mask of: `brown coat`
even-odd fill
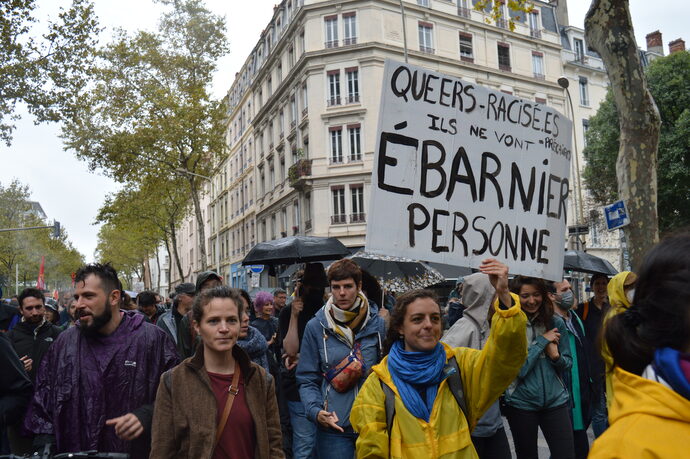
[[[155,404],[152,431],[152,443],[150,459],[165,459],[176,458],[203,459],[212,457],[217,426],[217,407],[209,377],[204,367],[203,345],[200,345],[194,355],[172,369],[169,377],[164,374],[159,385]],[[258,365],[252,363],[246,353],[237,346],[233,346],[233,355],[240,366],[246,389],[246,400],[254,422],[256,439],[255,459],[265,459],[284,458],[279,417],[273,379]]]

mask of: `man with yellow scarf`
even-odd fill
[[[331,294],[323,308],[307,323],[300,351],[300,357],[297,369],[297,378],[301,399],[304,405],[307,418],[317,424],[316,449],[318,456],[336,459],[354,457],[357,435],[350,423],[350,411],[359,390],[373,366],[380,361],[382,353],[381,344],[386,332],[385,323],[375,307],[371,307],[365,295],[361,292],[362,274],[358,265],[350,259],[343,259],[333,263],[327,271]]]

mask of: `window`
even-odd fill
[[[357,185],[350,185],[351,201],[352,208],[351,206],[352,213],[350,217],[350,223],[360,223],[365,222],[364,203],[363,189],[363,185],[359,184]]]
[[[311,230],[312,225],[311,222],[311,197],[310,193],[306,193],[308,194],[305,194],[305,201],[304,205],[305,209],[305,231]]]
[[[295,200],[293,206],[293,233],[295,234],[299,232],[301,223],[299,204],[299,200]]]
[[[429,0],[417,0],[417,4],[421,6],[428,7],[430,6],[430,4]]]
[[[347,103],[355,103],[359,102],[359,96],[358,73],[358,68],[354,67],[345,69],[347,77],[347,89],[348,87]]]
[[[433,25],[429,23],[423,22],[419,22],[418,25],[419,42],[420,46],[420,51],[433,54],[434,53],[433,42]]]
[[[331,150],[331,164],[338,164],[343,162],[342,139],[342,127],[338,126],[339,127],[331,127],[329,131],[330,136]]]
[[[338,47],[338,16],[336,15],[324,17],[325,25],[325,33],[326,37],[325,46],[327,48],[331,48]]]
[[[285,159],[283,155],[282,157],[281,155],[280,160],[279,178],[281,182],[284,180],[285,176]]]
[[[276,239],[276,217],[275,213],[271,215],[271,239]]]
[[[274,162],[270,160],[269,165],[269,191],[274,189],[275,185],[275,173]]]
[[[303,108],[302,112],[303,116],[307,114],[308,112],[308,100],[307,83],[305,82],[302,86],[302,91],[301,89],[302,95],[302,102]]]
[[[287,237],[287,211],[286,207],[284,207],[281,212],[281,236],[283,237]]]
[[[460,32],[459,35],[459,41],[460,57],[462,61],[467,62],[473,62],[473,52],[472,35],[466,33]]]
[[[292,68],[294,65],[294,48],[292,47],[290,47],[288,51],[288,64],[289,68]]]
[[[277,82],[278,84],[279,85],[282,80],[282,65],[279,64],[276,69]]]
[[[297,112],[296,99],[294,95],[293,95],[290,100],[290,109],[291,125],[291,129],[295,127],[297,118]]]
[[[531,37],[536,38],[541,38],[541,32],[539,24],[539,13],[535,11],[528,14],[529,22],[530,33]]]
[[[345,210],[345,191],[344,186],[331,187],[333,206],[333,213],[331,219],[331,224],[343,224],[347,223],[346,215]]]
[[[578,61],[583,62],[585,61],[584,44],[582,40],[580,39],[574,38],[573,40],[574,44],[575,58]]]
[[[284,135],[284,124],[285,126],[284,119],[284,110],[281,109],[279,113],[279,128],[280,138],[282,139]]]
[[[547,98],[535,97],[535,102],[538,104],[545,105],[547,104]]]
[[[583,106],[589,106],[588,89],[588,81],[586,77],[581,76],[579,79],[579,84],[580,104]]]
[[[497,46],[498,59],[499,69],[506,71],[511,71],[510,56],[510,48],[508,44],[502,43],[498,43]]]
[[[587,139],[586,135],[589,129],[589,121],[588,119],[584,119],[582,120],[583,140],[583,146],[586,147],[587,145]]]
[[[262,197],[266,192],[265,185],[265,175],[263,169],[264,168],[260,169],[260,189]]]
[[[267,237],[267,233],[266,222],[267,221],[263,220],[261,222],[261,240],[264,241],[265,241]]]
[[[272,95],[272,81],[270,77],[267,80],[267,93],[269,97]]]
[[[340,72],[341,71],[337,70],[327,72],[328,80],[328,89],[329,93],[328,98],[328,106],[340,105]]]
[[[349,161],[362,161],[361,148],[361,142],[360,138],[361,134],[361,129],[360,124],[354,124],[348,126],[349,143],[350,148]]]
[[[543,53],[534,51],[533,50],[532,55],[533,73],[535,78],[545,80],[544,61]]]
[[[468,6],[467,0],[458,0],[458,15],[465,18],[470,18],[471,14],[470,10]]]
[[[356,44],[357,40],[356,18],[356,14],[354,11],[349,13],[343,13],[344,30],[344,34],[343,45],[352,45]]]
[[[299,49],[300,55],[307,51],[306,50],[305,34],[303,30],[300,34],[299,39]]]

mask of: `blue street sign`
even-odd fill
[[[604,207],[604,214],[606,219],[607,227],[609,231],[620,228],[629,224],[630,221],[624,200],[620,200],[610,205]]]
[[[252,273],[254,273],[258,274],[262,273],[264,269],[264,265],[250,265],[250,269]]]

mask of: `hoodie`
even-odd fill
[[[595,441],[588,457],[593,458],[619,459],[630,458],[675,458],[686,457],[688,453],[688,439],[690,439],[690,401],[674,391],[659,383],[631,373],[616,367],[613,372],[612,381],[614,397],[609,412],[610,427]]]
[[[630,307],[630,303],[627,298],[624,290],[625,282],[631,273],[630,271],[623,271],[614,276],[609,282],[607,287],[610,306],[609,310],[603,321],[601,335],[603,338],[606,328],[606,323],[614,316],[624,311]],[[602,339],[601,353],[606,367],[606,397],[607,407],[610,409],[613,398],[612,376],[613,372],[613,360],[605,340]]]
[[[446,333],[442,341],[452,347],[466,347],[481,350],[484,346],[488,338],[490,330],[490,324],[488,320],[488,314],[489,308],[495,294],[495,289],[490,283],[488,275],[481,273],[475,273],[464,278],[463,297],[466,307],[463,317],[456,322]],[[498,402],[496,400],[478,421],[471,435],[475,437],[490,437],[503,427],[503,423]]]

